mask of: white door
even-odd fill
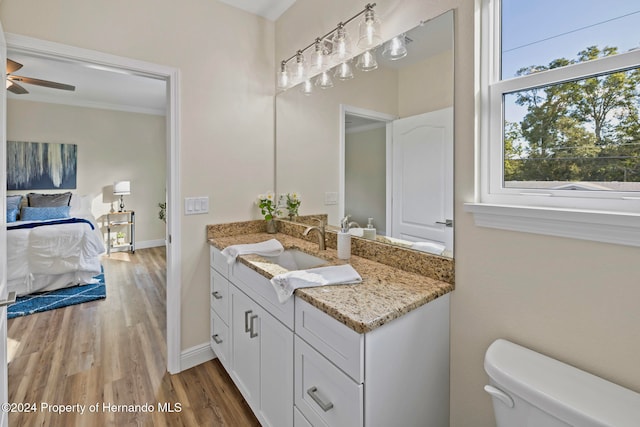
[[[7,296],[7,274],[6,270],[7,266],[6,233],[6,203],[4,203],[6,196],[6,85],[2,85],[4,86],[0,91],[0,200],[2,200],[0,211],[0,300],[6,300]],[[6,306],[0,307],[0,404],[5,404],[8,400],[7,343],[7,325]],[[2,64],[3,72],[6,68],[6,44],[1,24],[0,25],[0,64]],[[1,411],[0,426],[3,427],[8,425],[8,417],[6,411]]]
[[[443,244],[450,252],[453,248],[453,108],[448,108],[397,120],[393,124],[392,221],[392,229],[391,236],[411,241],[428,241]],[[450,220],[450,225],[445,224]]]

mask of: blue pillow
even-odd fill
[[[12,208],[14,209],[7,209],[6,216],[6,222],[8,223],[17,221],[17,217],[19,210],[16,208]]]
[[[20,209],[21,202],[23,196],[21,195],[7,195],[6,197],[6,201],[7,211],[14,209]]]
[[[69,218],[69,214],[70,206],[58,206],[56,207],[23,207],[21,213],[21,220],[27,221],[30,220],[47,220],[65,218]]]

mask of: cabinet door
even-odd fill
[[[256,310],[260,307],[240,291],[231,286],[232,336],[232,373],[236,384],[251,407],[255,410],[260,404],[259,394],[260,378],[260,340],[261,336],[259,315]]]
[[[274,317],[264,311],[260,316],[260,342],[261,346],[260,373],[261,377],[260,386],[261,402],[260,411],[262,415],[263,425],[274,427],[293,427],[293,357],[293,332],[286,327]]]

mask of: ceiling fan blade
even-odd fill
[[[18,84],[12,81],[11,80],[11,84],[7,89],[8,91],[18,95],[22,94],[26,94],[29,92],[28,91]]]
[[[75,91],[75,86],[54,82],[45,80],[37,79],[33,78],[11,75],[7,77],[13,81],[17,81],[23,83],[36,85],[45,87],[58,89],[71,91]]]
[[[7,58],[6,69],[6,73],[9,74],[14,72],[18,70],[23,67],[23,65],[19,63]]]

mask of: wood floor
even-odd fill
[[[9,403],[34,405],[36,412],[9,413],[9,426],[260,426],[250,409],[218,361],[214,360],[172,376],[166,372],[166,255],[164,247],[138,250],[135,254],[120,252],[104,258],[107,300],[95,301],[8,320],[9,386]],[[55,413],[62,409],[75,412]],[[84,404],[84,414],[77,413]],[[53,405],[70,405],[65,408]]]

